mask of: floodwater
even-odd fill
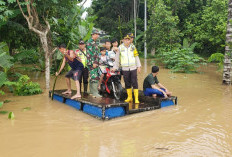
[[[0,115],[0,157],[7,157],[92,157],[96,156],[105,157],[129,157],[134,156],[139,157],[143,156],[148,157],[162,156],[167,157],[177,157],[181,156],[188,157],[203,156],[228,157],[232,156],[232,86],[221,86],[222,79],[221,74],[216,71],[215,65],[208,65],[200,69],[200,73],[194,74],[174,74],[162,67],[158,76],[160,82],[166,86],[174,95],[178,96],[178,105],[160,109],[131,115],[106,121],[102,121],[94,118],[71,107],[56,101],[51,101],[48,96],[48,90],[43,89],[43,94],[32,96],[15,96],[7,94],[0,99],[7,99],[12,101],[4,105],[1,110],[13,111],[15,115],[15,120],[8,120],[6,115]],[[149,59],[148,61],[143,61],[142,71],[139,77],[139,88],[142,89],[142,81],[150,71],[152,63]],[[32,80],[41,83],[42,88],[45,88],[44,79],[37,74],[31,74]],[[58,78],[56,89],[66,88],[63,76]],[[26,107],[31,107],[31,110],[22,110]],[[75,90],[74,85],[71,86]]]

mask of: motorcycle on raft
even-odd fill
[[[108,96],[113,97],[117,100],[120,100],[122,97],[123,90],[120,79],[121,75],[120,76],[120,71],[117,71],[113,73],[111,72],[109,67],[106,68],[106,73],[104,73],[104,77],[102,83],[100,87],[99,93],[104,96]]]

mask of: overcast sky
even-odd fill
[[[85,9],[87,7],[90,7],[92,2],[92,0],[87,0],[85,4],[84,5]],[[83,1],[84,1],[85,0],[83,0]]]
[[[87,8],[91,6],[92,0],[87,0],[85,4],[84,3],[84,8]],[[82,16],[83,20],[87,15],[87,12],[84,12]],[[82,0],[82,3],[79,4],[81,5],[85,0]]]

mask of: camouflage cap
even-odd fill
[[[81,39],[79,42],[79,44],[85,44],[84,40]]]
[[[96,29],[92,30],[92,31],[91,35],[96,34],[100,34],[100,32]]]

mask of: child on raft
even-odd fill
[[[100,54],[99,66],[99,70],[100,78],[98,88],[99,91],[100,89],[100,87],[104,77],[104,74],[108,72],[106,72],[106,68],[108,65],[108,57],[106,55],[106,49],[107,51],[106,47],[101,47],[100,50],[101,56]]]

